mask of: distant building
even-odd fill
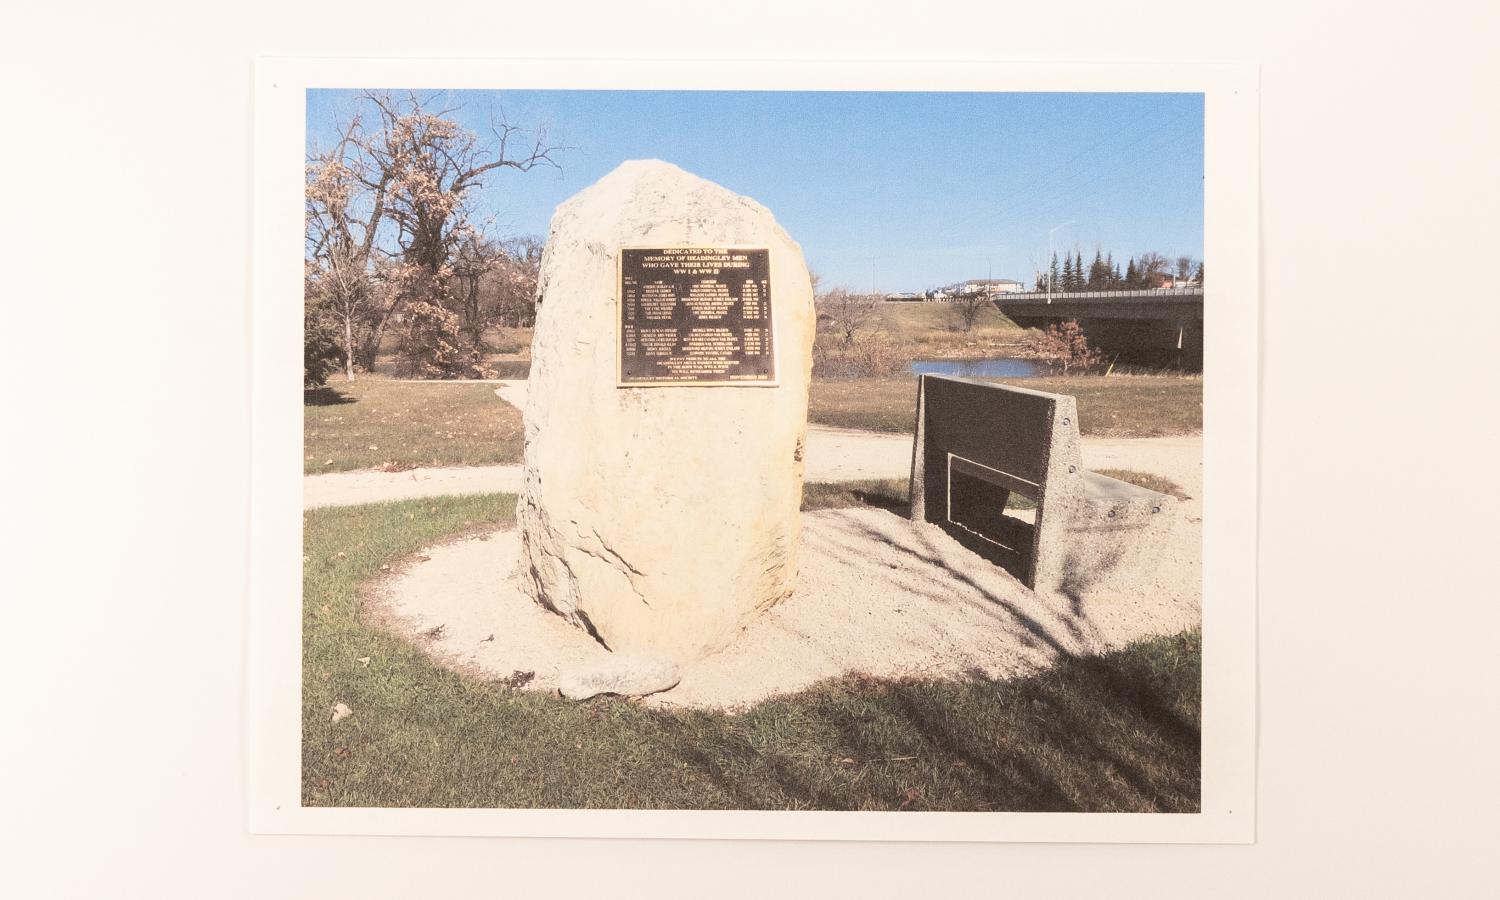
[[[990,295],[1005,293],[1016,293],[1024,291],[1024,283],[1009,279],[976,279],[965,282],[958,286],[958,294],[973,294],[980,293]]]
[[[911,292],[905,292],[903,293],[894,293],[885,295],[884,300],[902,302],[919,301],[925,299],[922,294]]]
[[[1175,286],[1176,277],[1169,273],[1163,272],[1147,275],[1147,288],[1152,289],[1171,288]]]

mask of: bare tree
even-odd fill
[[[966,333],[972,330],[984,308],[990,301],[986,291],[972,291],[959,295],[953,305],[957,312],[961,328]]]
[[[385,93],[365,92],[364,99],[378,111],[380,128],[361,143],[376,171],[364,182],[372,191],[384,182],[390,185],[389,215],[399,228],[398,241],[407,260],[436,272],[448,259],[471,227],[465,204],[470,192],[483,186],[485,175],[504,168],[524,172],[540,166],[559,167],[554,155],[565,148],[550,142],[545,125],[532,134],[499,118],[490,122],[491,138],[487,142],[449,118],[455,109],[428,110],[429,102],[412,93],[398,100]]]
[[[405,305],[427,302],[458,315],[462,329],[476,345],[484,326],[477,302],[487,248],[467,203],[489,174],[503,168],[524,172],[540,166],[558,166],[555,157],[564,148],[550,140],[544,126],[532,134],[499,118],[491,120],[488,137],[481,137],[450,118],[454,109],[433,109],[433,101],[410,93],[398,98],[386,93],[366,92],[361,97],[362,110],[371,114],[369,127],[358,114],[344,127],[336,147],[309,160],[307,254],[318,270],[311,280],[344,324],[347,377],[352,378],[355,362],[372,365],[390,319]]]
[[[544,241],[535,235],[510,239],[502,245],[500,257],[492,271],[496,316],[499,321],[511,327],[530,327],[535,321],[537,293],[541,259],[544,248]]]
[[[378,111],[380,128],[360,144],[378,176],[366,179],[365,186],[373,190],[382,182],[389,183],[389,216],[395,224],[402,260],[420,271],[401,271],[404,281],[379,313],[368,336],[367,355],[373,360],[388,318],[400,304],[423,301],[446,307],[452,305],[446,291],[452,272],[449,263],[458,246],[475,234],[466,203],[471,192],[482,187],[488,173],[505,169],[526,172],[539,166],[559,167],[554,156],[565,148],[550,141],[545,125],[532,134],[500,118],[491,119],[488,142],[449,119],[453,109],[428,110],[431,103],[411,93],[398,100],[388,94],[367,92],[363,98]]]
[[[1189,256],[1183,255],[1177,257],[1175,261],[1176,267],[1176,278],[1186,281],[1191,277],[1193,269],[1193,259]]]
[[[857,335],[869,325],[875,314],[878,298],[874,295],[854,294],[843,288],[835,288],[817,298],[817,306],[820,317],[826,317],[832,327],[841,337],[843,346],[847,348],[854,345]]]
[[[1149,251],[1140,255],[1137,266],[1137,270],[1142,281],[1149,284],[1149,280],[1157,276],[1170,274],[1171,265],[1167,258],[1153,251]]]
[[[484,330],[494,318],[494,305],[489,303],[482,288],[491,273],[500,263],[503,257],[503,251],[475,231],[470,231],[463,238],[454,252],[450,266],[452,272],[451,287],[452,298],[460,321],[460,327],[473,347],[480,347]]]
[[[371,183],[358,149],[357,136],[360,125],[358,116],[348,123],[334,149],[308,159],[305,195],[305,228],[309,262],[308,284],[341,325],[346,379],[353,380],[356,348],[356,328],[369,313],[376,299],[370,260],[385,212],[386,182],[377,179],[366,197],[360,196],[363,187]]]

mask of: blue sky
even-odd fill
[[[990,274],[1031,283],[1033,270],[1046,264],[1049,228],[1067,223],[1053,238],[1059,251],[1079,248],[1090,259],[1096,246],[1123,258],[1146,251],[1201,258],[1203,238],[1203,102],[1201,94],[511,91],[421,92],[456,110],[454,117],[484,135],[493,112],[527,128],[545,120],[554,138],[571,148],[558,156],[563,170],[504,171],[489,179],[472,204],[499,237],[545,233],[554,207],[628,159],[661,158],[764,203],[798,242],[826,285],[860,290],[915,291]],[[326,146],[357,105],[357,91],[315,90],[308,93],[308,146]]]

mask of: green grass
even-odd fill
[[[1172,375],[1164,376],[1121,375],[1112,377],[1082,376],[992,380],[1032,389],[1072,395],[1076,398],[1081,432],[1086,436],[1121,437],[1146,437],[1197,434],[1202,430],[1202,378]],[[811,386],[809,417],[812,422],[826,425],[907,434],[914,429],[917,381],[914,376],[890,379],[815,380]]]
[[[872,480],[826,483],[804,483],[801,509],[805,511],[862,506],[873,506],[898,511],[905,516],[909,501],[909,481],[905,479],[878,479]]]
[[[904,517],[909,514],[909,479],[878,479],[858,481],[804,484],[801,508],[805,511],[866,506],[886,509]],[[1036,505],[1029,499],[1012,492],[1007,498],[1006,509],[1033,509]]]
[[[439,669],[416,648],[363,622],[360,615],[360,585],[403,557],[453,534],[510,521],[514,498],[484,495],[310,511],[304,516],[304,656],[303,803],[310,806],[1117,811],[1197,811],[1199,791],[1199,638],[1193,633],[1147,641],[1108,656],[1072,658],[1037,676],[1001,682],[979,678],[959,683],[844,678],[731,715],[699,711],[659,711],[609,696],[579,704]],[[334,703],[350,706],[353,715],[331,724]]]
[[[1164,477],[1151,473],[1128,469],[1117,469],[1110,468],[1097,470],[1100,474],[1155,491],[1173,496],[1180,500],[1189,499],[1189,495],[1176,483]]]
[[[522,446],[522,413],[496,396],[494,384],[441,382],[410,383],[364,374],[351,383],[336,375],[326,387],[304,392],[304,472],[318,473],[380,467],[398,469],[426,466],[503,464],[520,462]]]
[[[816,424],[894,433],[912,434],[914,429],[917,386],[916,376],[889,379],[814,380],[810,386],[809,421]]]
[[[909,479],[876,479],[844,482],[806,483],[803,488],[802,511],[868,506],[885,509],[906,517],[909,512]],[[1170,479],[1151,473],[1127,469],[1100,469],[1098,473],[1181,499],[1190,499],[1185,491]],[[1034,509],[1036,504],[1029,499],[1011,492],[1005,505],[1009,509]]]

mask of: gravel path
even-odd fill
[[[304,476],[304,509],[410,499],[418,497],[519,491],[522,483],[522,468],[518,465],[422,468],[398,472],[364,470]],[[845,481],[909,476],[911,461],[911,437],[811,426],[808,435],[806,480],[818,482]]]
[[[304,509],[439,496],[520,491],[522,478],[520,465],[423,468],[394,473],[367,470],[304,476]],[[912,437],[814,425],[809,427],[805,479],[811,483],[910,477]],[[1154,472],[1166,467],[1184,474],[1172,479],[1195,494],[1201,481],[1201,436],[1143,439],[1083,439],[1084,463],[1091,468],[1131,468]],[[526,381],[501,381],[496,394],[519,407],[524,405]]]
[[[304,509],[462,494],[518,492],[522,482],[522,468],[517,465],[494,466],[421,468],[401,472],[357,471],[304,476]],[[810,426],[808,439],[806,481],[828,482],[910,477],[912,439],[908,436]],[[1148,471],[1169,467],[1187,472],[1187,478],[1172,478],[1193,494],[1201,481],[1201,440],[1200,436],[1136,439],[1082,439],[1085,464],[1091,468],[1127,468]]]
[[[422,497],[485,493],[518,493],[522,484],[522,468],[516,465],[495,466],[422,468],[399,472],[385,472],[366,470],[304,476],[304,509],[404,500]]]

